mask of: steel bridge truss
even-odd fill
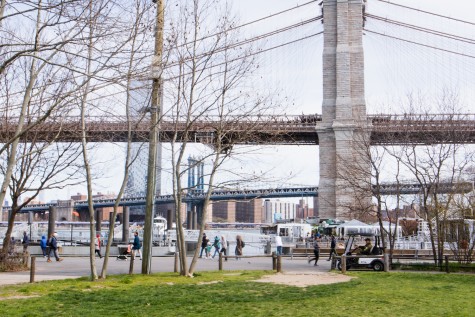
[[[314,186],[308,187],[261,189],[225,190],[216,190],[211,193],[211,201],[239,200],[241,201],[264,198],[318,197],[318,187]],[[406,184],[382,184],[378,186],[373,186],[372,190],[374,194],[387,195],[416,195],[422,193],[423,188],[430,188],[438,193],[467,193],[473,191],[473,184],[470,182],[457,183],[459,184],[442,183],[432,186],[424,187],[419,184],[412,183]],[[198,191],[192,191],[182,197],[182,201],[186,203],[200,204],[204,201],[205,193]],[[45,204],[37,204],[25,206],[19,213],[46,211],[51,207],[57,207],[59,203],[49,203]],[[145,206],[145,197],[130,197],[120,199],[119,206]],[[93,199],[94,208],[114,207],[115,199]],[[162,195],[156,197],[155,204],[166,204],[174,202],[173,195]],[[75,210],[88,209],[88,204],[87,200],[74,202],[72,208]],[[4,207],[4,210],[9,210],[11,207]]]
[[[177,121],[164,117],[160,123],[160,142],[170,142],[176,134],[178,142],[184,141],[215,146],[218,134],[223,141],[221,145],[246,144],[314,145],[319,143],[316,127],[317,123],[322,121],[321,115],[307,115],[257,116],[228,118],[224,121],[220,121],[213,117],[199,118],[191,123]],[[459,114],[455,115],[439,114],[425,114],[423,115],[369,115],[365,129],[369,131],[371,145],[384,145],[460,143],[475,143],[475,114]],[[35,140],[39,142],[81,142],[81,125],[78,117],[64,117],[26,125],[25,131],[19,137],[24,141]],[[86,127],[86,134],[89,142],[126,142],[128,137],[128,124],[125,117],[88,117]],[[136,119],[131,120],[131,138],[133,142],[148,142],[150,127],[148,119]],[[18,118],[2,118],[0,122],[0,142],[7,142],[14,137],[18,121]]]

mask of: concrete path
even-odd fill
[[[39,257],[36,260],[36,268],[35,281],[55,280],[72,278],[85,277],[89,276],[90,270],[89,258],[85,257],[64,257],[62,262],[55,262],[47,263],[45,258]],[[285,273],[313,274],[317,272],[326,272],[330,271],[330,262],[325,258],[320,260],[317,267],[308,263],[307,258],[296,258],[282,257],[282,271]],[[254,258],[230,259],[227,261],[223,261],[223,270],[272,270],[272,259],[269,257],[256,257]],[[0,273],[0,285],[27,283],[30,281],[30,271],[24,271],[22,272],[12,272]],[[174,268],[174,257],[154,257],[152,260],[152,272],[173,272]],[[121,274],[128,274],[131,261],[117,260],[115,256],[109,258],[108,271],[108,275]],[[218,260],[216,259],[198,259],[196,271],[211,271],[218,270]],[[140,259],[136,259],[134,265],[134,274],[140,274],[142,262]],[[99,275],[102,268],[103,259],[96,258],[97,271]],[[188,266],[191,260],[191,256],[188,260]]]

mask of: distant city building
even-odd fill
[[[236,201],[236,222],[251,223],[262,223],[262,199],[255,199],[248,201]]]
[[[297,210],[295,219],[298,220],[305,220],[309,217],[313,217],[315,215],[314,208],[310,208],[307,203],[306,200],[302,199],[300,199],[298,204],[296,206],[296,210]]]
[[[263,214],[262,199],[256,199],[249,201],[217,201],[212,204],[212,212],[211,219],[207,219],[215,222],[227,222],[232,223],[236,222],[245,223],[261,223]]]
[[[296,217],[297,206],[294,203],[278,201],[280,200],[272,201],[268,199],[264,200],[263,212],[264,216],[262,222],[267,223],[274,223],[280,220],[294,220]]]
[[[212,221],[215,222],[232,222],[230,223],[236,222],[236,205],[235,201],[217,201],[212,203]]]
[[[78,211],[73,209],[73,203],[76,201],[86,201],[89,196],[79,193],[75,195],[71,195],[71,200],[57,200],[56,217],[56,221],[89,221],[90,217],[89,212],[86,210]],[[95,208],[95,216],[96,220],[103,221],[110,221],[110,216],[113,211],[113,207],[104,207],[102,208]],[[104,194],[99,192],[91,197],[94,199],[116,199],[116,194],[112,193]],[[121,206],[118,210],[118,214],[122,214],[122,209]]]

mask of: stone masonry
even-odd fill
[[[355,146],[356,135],[361,134],[361,128],[366,126],[366,114],[364,82],[364,57],[362,41],[363,15],[363,0],[323,0],[324,26],[323,73],[323,99],[322,110],[323,120],[317,127],[320,149],[320,178],[318,202],[320,219],[348,219],[348,207],[355,204],[355,198],[346,179],[342,177],[341,172],[349,162],[356,160],[363,161]]]

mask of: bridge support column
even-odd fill
[[[196,230],[197,228],[198,230],[198,217],[197,206],[195,205],[193,205],[192,210],[192,229]]]
[[[96,225],[96,231],[97,233],[101,232],[102,220],[102,209],[95,209],[94,214]]]
[[[129,223],[130,207],[126,206],[123,206],[122,229],[122,242],[124,243],[128,243],[129,239]]]
[[[48,236],[47,238],[48,240],[55,231],[55,223],[56,211],[56,207],[52,206],[49,206],[48,223]]]
[[[112,228],[112,236],[108,237],[108,239],[112,239],[112,242],[114,242],[114,237],[115,239],[114,235],[115,219],[113,216],[113,212],[109,212],[109,228]]]
[[[171,230],[173,225],[174,219],[174,214],[172,210],[170,209],[168,209],[167,212],[167,228],[165,229],[170,230]]]
[[[193,227],[193,213],[192,209],[189,209],[187,212],[187,224],[186,228],[189,230],[191,230]]]
[[[323,0],[324,24],[323,75],[323,90],[322,121],[316,127],[318,134],[320,149],[320,178],[318,203],[319,207],[318,216],[322,219],[334,218],[343,219],[353,218],[348,212],[353,211],[356,205],[361,205],[362,201],[370,205],[371,199],[370,185],[367,193],[363,193],[364,197],[356,198],[346,171],[348,164],[356,162],[362,163],[361,168],[370,170],[371,166],[365,163],[364,157],[357,144],[365,134],[367,126],[364,93],[364,58],[362,42],[363,12],[363,0]],[[364,173],[360,174],[355,170],[351,177],[364,180]]]

